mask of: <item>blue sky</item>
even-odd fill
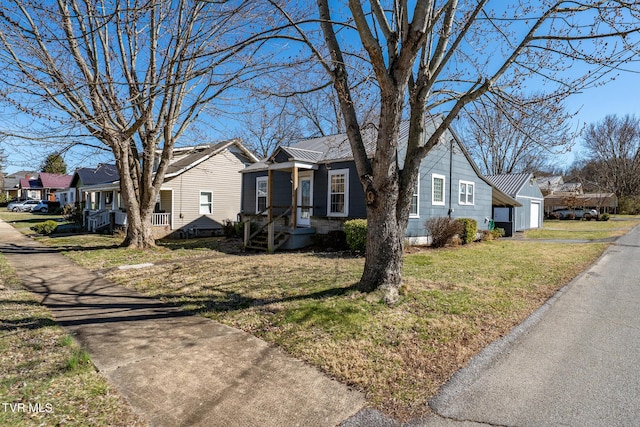
[[[583,93],[571,96],[566,102],[566,107],[569,112],[580,110],[574,120],[575,128],[581,128],[583,124],[595,122],[602,119],[608,114],[634,114],[637,110],[637,102],[640,98],[640,74],[626,73],[619,73],[614,81],[608,82],[602,86],[585,90]],[[18,142],[5,148],[5,155],[9,156],[5,164],[5,172],[13,172],[23,169],[29,169],[36,170],[41,162],[53,149],[43,150],[40,146],[38,150],[29,149],[24,143]],[[221,123],[210,123],[210,128],[205,128],[202,136],[211,141],[226,139],[242,135],[241,124],[228,120],[223,119]],[[65,157],[70,171],[81,166],[93,167],[99,162],[112,161],[109,156],[83,155],[78,149],[69,153]],[[567,166],[577,157],[581,156],[581,149],[578,138],[576,146],[572,152],[558,160],[558,166]],[[583,68],[578,66],[566,72],[576,74],[584,72]],[[0,117],[4,115],[0,105]]]
[[[574,120],[576,126],[601,120],[606,114],[616,114],[620,115],[631,114],[640,114],[638,107],[640,99],[640,74],[626,72],[619,75],[614,81],[608,82],[602,86],[586,90],[580,94],[574,95],[567,100],[566,105],[569,111],[580,110]],[[24,156],[10,148],[4,149],[9,156],[4,172],[13,172],[24,169],[28,169],[25,164]],[[70,156],[68,166],[72,170],[77,166],[93,166],[100,161],[107,161],[107,158],[101,159],[94,156],[87,158],[83,156]],[[568,166],[576,156],[580,156],[582,151],[579,142],[573,150],[561,160],[562,166]],[[224,134],[212,135],[212,140],[225,138]],[[234,126],[230,125],[228,131],[232,131]],[[34,169],[37,169],[38,164],[34,164]],[[84,164],[77,164],[73,162],[80,162]],[[229,137],[234,135],[225,135]]]
[[[596,122],[602,119],[608,114],[615,114],[619,115],[634,114],[640,115],[640,110],[638,107],[640,99],[640,74],[629,72],[625,72],[619,74],[615,80],[608,82],[602,86],[589,89],[580,94],[574,95],[568,98],[566,105],[568,111],[573,111],[580,110],[575,119],[576,126]],[[564,162],[571,162],[575,156],[581,156],[582,149],[578,143],[567,157]]]

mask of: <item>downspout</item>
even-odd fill
[[[453,144],[454,140],[452,138],[450,141],[450,149],[449,170],[449,206],[448,215],[450,219],[451,217],[453,212],[452,203],[452,176],[453,154]]]

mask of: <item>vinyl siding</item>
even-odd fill
[[[531,228],[531,203],[540,203],[540,211],[538,221],[538,227],[542,227],[542,220],[544,213],[544,198],[536,182],[531,185],[527,182],[519,191],[515,198],[519,202],[524,206],[520,207],[515,207],[514,220],[515,231],[524,231]]]
[[[258,171],[260,172],[242,173],[243,190],[242,199],[242,212],[246,214],[256,214],[256,177],[268,177],[268,171]],[[292,201],[291,194],[291,173],[287,171],[273,171],[273,202],[274,206],[290,206]]]
[[[216,229],[221,227],[225,219],[230,219],[235,221],[240,210],[241,200],[241,175],[239,171],[245,167],[238,157],[225,150],[182,174],[165,182],[163,188],[172,189],[174,193],[173,199],[174,207],[172,211],[174,228],[197,229]],[[211,215],[200,215],[200,191],[212,193],[212,202],[213,207]]]
[[[432,217],[443,217],[448,215],[449,207],[453,209],[452,218],[474,218],[478,224],[478,229],[486,229],[488,225],[484,219],[492,217],[492,187],[478,176],[464,154],[456,144],[454,144],[453,163],[450,171],[450,146],[448,142],[441,142],[435,146],[423,161],[419,170],[420,176],[418,218],[410,218],[407,230],[407,237],[427,236],[425,222]],[[432,204],[432,174],[440,175],[445,177],[445,202],[444,206]],[[472,182],[474,186],[474,205],[460,205],[459,200],[459,187],[460,181]]]
[[[349,162],[340,162],[320,165],[314,176],[314,205],[317,209],[314,209],[314,216],[319,217],[327,217],[328,207],[328,180],[330,170],[349,169],[349,187],[348,192],[349,198],[348,215],[347,219],[362,218],[366,218],[366,205],[363,191],[354,162]]]

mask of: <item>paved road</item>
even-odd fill
[[[4,222],[0,220],[0,248],[28,289],[41,295],[43,304],[51,310],[57,322],[87,347],[96,366],[151,426],[334,426],[358,412],[365,404],[364,396],[249,334],[201,317],[188,315],[180,310],[116,285],[77,265],[55,251],[25,237]]]
[[[503,426],[640,426],[640,228],[637,227],[610,247],[592,267],[568,285],[508,337],[488,347],[450,381],[429,404],[441,417]],[[441,425],[435,418],[426,425]]]

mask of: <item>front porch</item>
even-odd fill
[[[316,232],[315,228],[311,226],[311,220],[314,208],[313,203],[313,171],[317,169],[317,165],[303,162],[287,162],[269,164],[267,177],[258,184],[257,193],[257,210],[260,210],[255,214],[243,214],[241,220],[244,225],[244,247],[253,249],[264,250],[271,253],[280,248],[285,249],[298,249],[312,244],[312,237]],[[274,173],[290,173],[291,191],[291,206],[280,206],[274,205]],[[251,230],[254,223],[256,228]]]
[[[94,188],[83,192],[83,225],[88,231],[93,232],[108,229],[111,233],[116,229],[126,229],[128,223],[128,219],[125,208],[119,189],[107,188]],[[172,190],[161,190],[158,200],[155,207],[156,212],[152,213],[151,223],[154,228],[154,235],[158,238],[165,237],[173,231],[172,198]]]

